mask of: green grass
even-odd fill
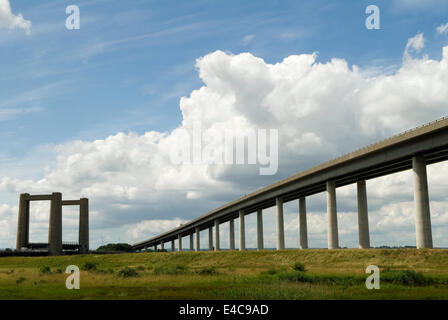
[[[235,251],[209,252],[152,253],[42,257],[18,257],[0,258],[0,299],[448,299],[448,250],[382,249],[359,250],[355,249],[325,250],[311,250],[257,251],[239,252]],[[381,290],[368,290],[365,285],[367,265],[378,265],[381,271]],[[70,264],[81,268],[81,290],[69,290],[65,289],[65,281],[68,276],[65,271]]]
[[[169,264],[167,265],[163,265],[155,267],[153,273],[156,275],[176,275],[185,274],[189,271],[188,270],[186,266],[181,264],[175,264],[173,265]]]

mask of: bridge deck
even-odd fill
[[[49,244],[47,243],[30,243],[26,245],[25,248],[34,250],[35,249],[47,249],[49,248]],[[63,242],[62,245],[63,250],[68,250],[79,249],[79,244],[75,242]]]
[[[221,223],[238,217],[239,210],[243,210],[246,214],[273,206],[277,197],[282,197],[285,202],[318,193],[326,190],[326,181],[333,180],[338,187],[350,184],[363,179],[369,179],[405,170],[412,169],[412,157],[417,154],[424,155],[427,164],[448,160],[448,116],[441,119],[402,133],[347,154],[319,165],[277,182],[215,209],[181,226],[160,235],[133,245],[134,249],[137,249],[176,239],[178,234],[184,236],[193,232],[197,226],[202,230],[206,229],[213,225],[215,219],[219,219]]]

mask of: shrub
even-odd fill
[[[309,283],[323,283],[333,285],[338,285],[351,286],[364,283],[365,278],[361,276],[339,275],[310,275],[304,272],[298,271],[294,271],[290,272],[285,272],[279,273],[277,277],[279,280],[296,282]]]
[[[50,274],[51,272],[51,270],[49,266],[43,266],[40,268],[40,272],[44,274]]]
[[[312,283],[317,281],[314,277],[310,276],[303,272],[297,271],[293,272],[285,272],[278,274],[278,279],[286,281],[299,282],[305,282]]]
[[[88,262],[84,263],[84,264],[81,269],[83,270],[90,271],[95,271],[97,268],[98,263],[94,262]]]
[[[292,266],[292,269],[296,271],[305,272],[306,270],[304,264],[297,262]]]
[[[103,245],[96,249],[96,251],[105,252],[131,252],[135,251],[133,250],[131,245],[126,243],[109,243],[111,244]]]
[[[24,277],[20,277],[20,278],[16,280],[16,284],[19,284],[25,281],[27,279]]]
[[[196,271],[197,274],[202,275],[214,275],[218,274],[218,271],[213,267],[206,267],[201,269],[200,269]]]
[[[118,271],[117,275],[124,278],[132,277],[136,277],[139,276],[138,272],[135,270],[129,267],[126,267]]]
[[[173,265],[161,266],[154,268],[154,274],[158,275],[162,274],[175,275],[179,274],[183,274],[187,273],[187,269],[186,266],[177,264],[178,265]]]
[[[416,272],[412,270],[392,270],[387,268],[382,272],[380,277],[381,281],[390,282],[390,283],[406,285],[413,286],[422,286],[427,285],[432,283],[432,278],[427,278],[420,272]]]
[[[269,269],[265,271],[263,271],[262,270],[261,275],[274,275],[278,273],[278,271],[274,269]]]

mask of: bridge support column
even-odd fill
[[[334,181],[327,181],[326,185],[327,199],[327,207],[328,229],[328,249],[335,249],[339,247],[338,234],[337,214],[336,199],[336,190]]]
[[[171,251],[174,252],[175,250],[175,241],[173,240],[171,240]]]
[[[155,245],[154,246],[154,252],[157,252],[158,248],[157,244]]]
[[[162,251],[166,249],[164,247],[164,243],[162,240],[161,243],[161,249]]]
[[[217,220],[214,221],[215,231],[215,246],[214,250],[217,251],[221,250],[220,249],[220,236],[219,225],[219,221]]]
[[[235,240],[234,223],[234,219],[231,219],[229,222],[229,238],[230,250],[235,250]]]
[[[306,212],[306,198],[302,196],[299,200],[299,228],[300,244],[300,248],[303,249],[307,249],[308,247],[307,223]]]
[[[200,250],[200,229],[198,226],[195,230],[196,238],[196,251],[199,252]]]
[[[190,251],[194,251],[194,236],[192,232],[189,237],[190,239]]]
[[[87,198],[84,198],[80,199],[80,206],[79,229],[79,252],[82,254],[87,254],[89,251],[89,201]]]
[[[49,248],[49,254],[55,256],[62,254],[62,193],[53,193],[52,196],[50,208],[49,236],[48,238]]]
[[[362,180],[357,182],[357,191],[358,213],[358,219],[359,241],[359,248],[363,249],[370,248],[369,224],[368,221],[368,206],[367,202],[366,181]]]
[[[24,246],[28,245],[29,241],[29,213],[30,209],[29,194],[20,194],[19,205],[18,221],[17,236],[16,249],[19,250]]]
[[[414,181],[414,199],[416,214],[415,220],[416,230],[416,244],[417,248],[433,248],[433,244],[432,235],[430,213],[429,198],[427,178],[426,165],[424,157],[419,155],[412,158]]]
[[[239,249],[240,251],[244,251],[246,249],[245,244],[245,220],[244,213],[241,209],[239,212],[239,220],[240,224],[239,233],[239,240],[240,244]]]
[[[178,236],[178,252],[181,252],[182,250],[182,237],[180,233]]]
[[[209,229],[209,250],[212,251],[213,249],[213,229],[212,225]]]
[[[277,250],[281,250],[285,249],[285,244],[284,227],[283,206],[283,199],[279,197],[276,198],[277,214]]]
[[[264,249],[263,229],[263,220],[262,211],[261,209],[257,211],[257,250],[259,250],[259,251]]]

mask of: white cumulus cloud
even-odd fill
[[[24,19],[21,13],[15,15],[12,13],[10,4],[9,0],[0,0],[0,28],[13,29],[17,28],[25,30],[29,35],[31,27],[31,21]]]
[[[409,59],[411,53],[413,52],[418,53],[424,48],[425,44],[425,39],[423,33],[420,33],[409,39],[408,40],[404,53],[404,59]]]
[[[440,34],[444,34],[448,33],[448,23],[444,23],[446,24],[443,24],[437,27],[437,33]]]

